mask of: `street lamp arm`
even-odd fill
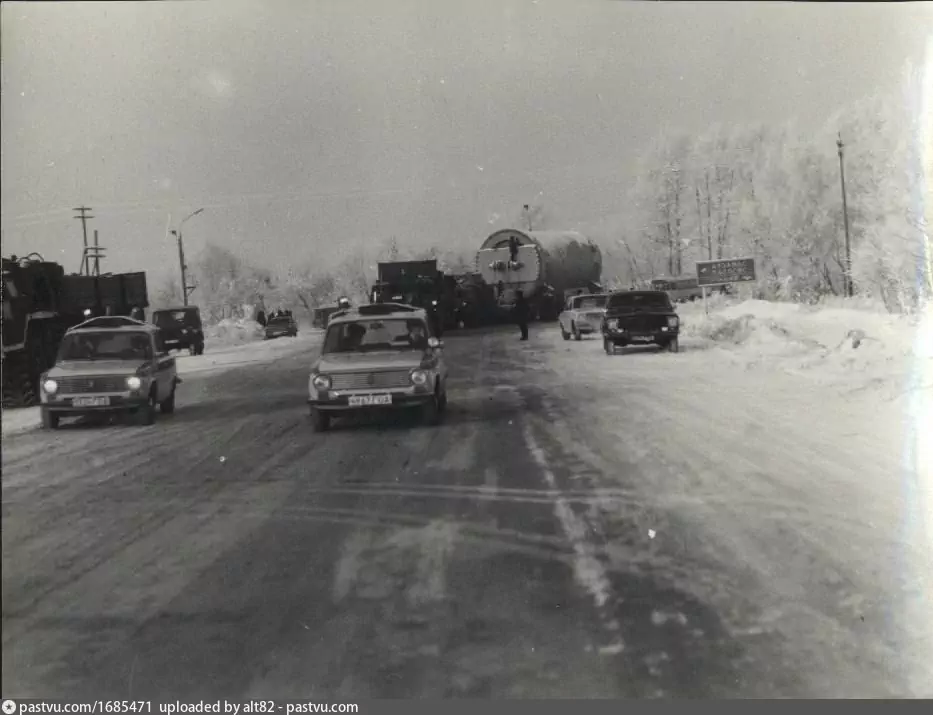
[[[184,218],[179,224],[179,230],[186,221],[203,212],[204,210],[203,208],[199,208]]]

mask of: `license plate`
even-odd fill
[[[72,405],[76,407],[102,407],[110,405],[110,397],[77,397],[72,399]]]
[[[392,404],[392,395],[366,395],[362,396],[349,396],[349,405],[354,407],[363,406],[388,405]]]
[[[632,336],[631,339],[632,342],[643,343],[648,343],[653,341],[653,338],[648,336]]]

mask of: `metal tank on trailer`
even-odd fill
[[[565,295],[569,291],[598,289],[602,268],[602,255],[598,246],[581,233],[573,231],[526,231],[515,229],[502,229],[491,234],[482,244],[477,254],[477,270],[486,282],[495,288],[500,311],[508,312],[513,304],[516,290],[522,290],[529,303],[533,317],[543,320],[555,320],[561,311]]]

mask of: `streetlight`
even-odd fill
[[[203,212],[204,208],[199,208],[184,218],[179,224],[177,230],[172,230],[172,234],[176,236],[178,245],[179,259],[183,297],[183,302],[184,306],[188,306],[188,296],[190,291],[186,278],[186,267],[184,255],[183,240],[181,228],[187,220]],[[193,286],[190,288],[193,290]]]

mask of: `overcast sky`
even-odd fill
[[[186,224],[184,233],[189,254],[213,240],[273,266],[396,236],[400,244],[478,246],[498,218],[517,215],[522,203],[539,202],[568,226],[618,211],[640,149],[667,123],[698,133],[712,124],[797,119],[818,123],[839,106],[899,83],[905,60],[919,61],[933,22],[930,3],[675,3],[550,0],[377,0],[301,2],[219,2],[2,3],[2,197],[4,254],[36,250],[77,270],[82,236],[71,207],[91,205],[103,244],[109,248],[108,270],[149,270],[155,283],[177,270],[174,242],[165,239],[166,225],[203,206],[206,211]]]

